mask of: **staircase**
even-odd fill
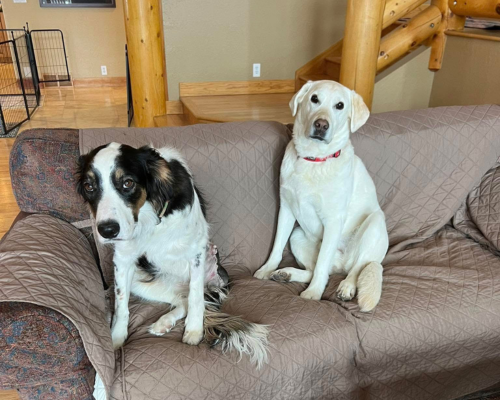
[[[221,96],[181,98],[188,123],[200,123],[251,120],[278,120],[285,123],[293,122],[288,110],[288,103],[294,92],[298,91],[307,81],[334,80],[354,90],[362,96],[366,104],[371,108],[376,75],[382,72],[405,56],[423,45],[431,47],[429,69],[437,72],[441,67],[446,41],[446,34],[451,34],[464,29],[466,15],[478,18],[500,18],[500,0],[431,0],[430,4],[424,4],[427,0],[348,0],[345,34],[344,38],[297,70],[295,76],[295,88],[288,93],[268,91],[264,94],[240,94],[236,96]]]

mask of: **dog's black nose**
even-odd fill
[[[98,231],[99,233],[103,238],[110,239],[117,237],[120,231],[120,226],[117,222],[112,220],[109,220],[98,224]]]
[[[319,132],[326,132],[329,128],[329,122],[323,119],[319,119],[315,121],[314,124],[315,129]]]

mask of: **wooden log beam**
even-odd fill
[[[383,14],[385,6],[385,0],[348,0],[345,31],[342,54],[342,59],[340,75],[340,83],[355,91],[362,96],[367,106],[371,108],[373,97],[375,78],[377,67],[377,57],[382,30]]]
[[[449,7],[452,12],[457,15],[465,17],[484,18],[500,19],[500,0],[449,0]]]
[[[154,127],[154,116],[166,114],[166,102],[167,98],[166,91],[165,62],[163,39],[161,4],[160,0],[124,0],[124,7],[125,23],[128,51],[134,113],[134,124],[138,127]]]
[[[428,0],[387,0],[383,16],[383,29],[391,25],[410,12],[414,10],[426,2]]]
[[[438,29],[438,30],[430,40],[431,53],[429,63],[429,69],[432,71],[436,71],[441,69],[446,43],[447,38],[444,32],[447,28],[447,18],[450,13],[448,5],[448,0],[432,0],[431,3],[434,6],[438,7],[442,15],[442,21]]]
[[[377,71],[381,71],[388,67],[395,62],[408,53],[416,49],[423,42],[437,32],[441,24],[442,19],[442,15],[438,7],[432,5],[413,18],[407,23],[398,28],[382,39],[380,46],[380,50],[377,62]]]

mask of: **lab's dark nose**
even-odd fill
[[[112,220],[107,220],[109,221],[105,221],[98,224],[98,231],[100,235],[104,238],[108,239],[112,239],[117,237],[120,231],[120,226],[117,222]]]
[[[323,119],[319,119],[315,121],[314,124],[315,129],[318,133],[323,132],[323,133],[327,131],[329,127],[329,122]]]

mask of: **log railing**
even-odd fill
[[[363,97],[366,104],[371,108],[376,73],[377,74],[423,44],[431,46],[431,55],[428,68],[435,71],[441,68],[446,41],[446,31],[463,30],[466,16],[481,18],[500,18],[500,0],[432,0],[430,5],[381,39],[382,29],[387,28],[424,4],[426,0],[348,0],[345,34],[343,43],[340,76],[340,83],[356,91]]]

